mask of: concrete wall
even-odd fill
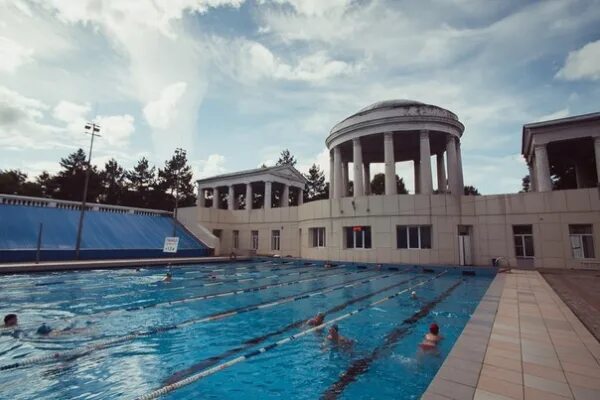
[[[221,254],[232,252],[232,230],[240,230],[240,249],[251,248],[251,230],[259,230],[259,254],[273,254],[299,256],[304,258],[367,262],[425,264],[455,264],[459,262],[457,233],[459,224],[472,226],[471,232],[473,263],[477,265],[490,265],[492,258],[504,256],[512,266],[517,264],[513,242],[512,225],[531,224],[533,228],[535,259],[530,261],[536,267],[559,268],[600,268],[600,201],[598,188],[561,191],[482,196],[419,195],[370,196],[316,201],[297,207],[276,208],[269,210],[219,210],[196,207],[196,221],[208,229],[222,229]],[[593,228],[596,259],[579,260],[572,258],[568,232],[568,224],[593,224]],[[432,249],[396,249],[396,225],[432,225]],[[343,243],[343,226],[371,225],[372,249],[345,249]],[[326,248],[310,248],[308,229],[314,227],[326,227]],[[281,251],[271,251],[271,232],[274,228],[281,230]]]

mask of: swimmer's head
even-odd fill
[[[16,326],[18,322],[18,319],[16,314],[7,314],[4,318],[4,325],[7,327]]]
[[[436,323],[432,323],[429,328],[430,333],[432,333],[434,335],[438,335],[439,331],[439,327]]]
[[[44,323],[37,329],[37,334],[42,335],[49,335],[52,330],[52,328]]]
[[[411,297],[414,298],[418,297],[417,296],[417,295],[416,291],[412,291],[411,293]]]

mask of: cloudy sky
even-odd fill
[[[465,183],[475,185],[484,193],[517,192],[526,169],[520,155],[521,125],[532,121],[600,111],[600,0],[496,1],[452,0],[397,1],[389,0],[0,0],[0,169],[20,168],[34,176],[43,170],[57,171],[59,158],[89,142],[81,129],[86,120],[95,119],[103,128],[95,152],[95,162],[101,164],[113,156],[128,168],[143,154],[159,165],[178,147],[186,148],[197,178],[274,163],[283,147],[295,153],[302,171],[315,161],[328,170],[324,141],[332,125],[372,102],[399,97],[435,104],[456,112],[466,127],[462,145]],[[411,166],[399,165],[398,172],[412,186]]]

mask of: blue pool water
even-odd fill
[[[268,399],[272,398],[303,399],[417,399],[423,393],[453,345],[492,279],[492,275],[463,276],[458,270],[426,272],[419,268],[399,267],[395,270],[349,265],[327,269],[302,262],[285,263],[257,261],[225,264],[209,264],[171,268],[173,279],[170,283],[160,282],[168,268],[146,268],[0,276],[0,314],[15,313],[19,314],[19,330],[2,329],[0,339],[0,399],[101,399],[134,398],[308,329],[299,323],[320,311],[328,311],[326,321],[363,307],[362,311],[338,322],[340,333],[355,341],[353,348],[346,350],[324,345],[325,332],[312,332],[175,390],[161,397],[167,399]],[[438,354],[421,355],[417,347],[432,322],[439,323],[443,337]],[[59,335],[41,336],[35,331],[45,321]],[[432,302],[433,307],[409,323],[403,322]],[[402,294],[372,307],[365,306],[398,292]],[[232,310],[240,311],[211,320],[201,319]],[[225,294],[248,288],[246,292],[207,298],[214,294]],[[410,292],[415,284],[418,298],[411,299]],[[116,339],[118,343],[103,346],[105,339]],[[393,341],[387,336],[395,330],[397,334]],[[147,334],[124,337],[138,331]],[[260,303],[264,308],[252,309]],[[37,362],[26,361],[37,357]]]

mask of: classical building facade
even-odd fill
[[[461,264],[490,265],[493,259],[501,258],[503,264],[526,267],[571,268],[600,268],[600,191],[598,182],[600,159],[600,113],[526,125],[523,129],[523,154],[530,168],[532,192],[483,196],[465,196],[460,141],[465,128],[455,114],[440,107],[407,100],[394,100],[376,103],[350,116],[334,126],[326,140],[330,155],[330,199],[302,203],[301,191],[305,182],[301,174],[292,167],[284,166],[251,170],[198,180],[199,197],[198,206],[180,210],[179,219],[220,254],[241,253],[288,256],[326,260],[408,264]],[[411,194],[396,194],[396,163],[407,161],[414,164],[415,184]],[[384,163],[386,193],[379,195],[371,194],[371,163]],[[434,185],[432,171],[435,167],[437,180]],[[552,190],[554,186],[573,189]]]

